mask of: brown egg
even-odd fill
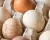
[[[8,21],[7,19],[3,25],[2,31],[4,38],[12,39],[13,38],[17,36],[23,35],[22,34],[22,26],[17,20],[13,18],[9,18]]]
[[[29,10],[34,9],[36,5],[35,1],[31,0],[14,0],[14,10],[20,12],[24,13],[25,12]]]

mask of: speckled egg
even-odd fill
[[[2,31],[4,38],[8,38],[11,39],[17,36],[23,35],[22,34],[22,27],[21,23],[19,23],[16,19],[12,18],[9,18],[8,21],[7,19],[3,25]]]

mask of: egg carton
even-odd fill
[[[0,0],[0,6],[2,6],[7,9],[11,14],[13,16],[13,18],[17,18],[20,21],[21,20],[20,17],[21,17],[21,15],[23,15],[23,14],[18,14],[19,13],[14,11],[13,7],[12,7],[12,0]],[[42,5],[41,3],[40,5],[37,4],[38,6],[36,8],[37,11],[39,11],[40,10],[40,12],[42,13],[42,11],[45,12],[43,13],[44,16],[45,17],[46,23],[47,21],[50,22],[48,21],[48,16],[47,14],[49,9],[46,5]],[[34,31],[35,33],[34,33],[35,35],[33,37],[35,37],[35,38],[32,39],[33,40],[34,39],[34,40],[37,40],[36,37],[37,36],[37,39],[40,36],[41,33],[47,30],[50,30],[50,28],[47,25],[42,32],[38,33],[35,30],[32,30],[32,29],[25,29],[25,32],[24,33],[26,33],[26,37],[27,37],[27,32],[26,31],[28,31],[28,34],[29,34],[29,31],[27,30]],[[31,40],[31,36],[32,36],[32,34],[29,35],[30,36],[30,40]],[[40,9],[37,10],[37,8],[39,8],[40,7]],[[25,37],[25,34],[22,35]],[[45,15],[44,13],[46,13]],[[16,14],[17,16],[15,16]],[[46,24],[48,25],[47,23]],[[18,15],[20,15],[18,16]],[[42,7],[41,6],[42,6]],[[13,16],[14,15],[14,16]],[[35,33],[36,33],[36,34]],[[37,35],[36,35],[37,34]]]
[[[0,7],[6,8],[11,14],[12,15],[14,15],[15,11],[13,9],[11,5],[12,5],[12,0],[0,0]]]

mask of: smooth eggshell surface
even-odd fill
[[[22,12],[23,13],[31,9],[35,9],[36,4],[34,0],[14,0],[14,10],[17,12]]]
[[[50,40],[50,36],[49,33],[50,35],[50,30],[44,32],[40,35],[39,40]]]
[[[23,24],[24,24],[26,28],[34,28],[37,32],[41,32],[39,31],[43,30],[45,23],[44,17],[41,15],[43,14],[41,14],[35,10],[30,10],[26,12],[23,16]]]

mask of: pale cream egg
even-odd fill
[[[42,31],[45,25],[45,20],[42,14],[38,12],[35,10],[30,10],[26,12],[23,16],[23,24],[24,24],[26,28],[32,28],[36,30],[38,32]]]
[[[50,30],[44,32],[40,35],[39,40],[50,40]]]

